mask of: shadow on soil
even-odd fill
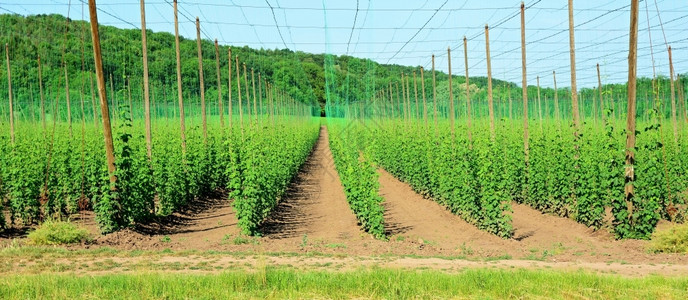
[[[308,224],[312,223],[315,218],[306,216],[310,215],[304,211],[306,204],[313,202],[320,190],[317,181],[319,176],[312,176],[316,172],[322,167],[314,157],[318,147],[319,143],[323,138],[323,128],[321,127],[320,135],[304,164],[300,168],[296,175],[288,186],[284,196],[279,202],[273,212],[263,223],[259,229],[263,236],[273,239],[279,239],[297,237],[307,233]]]
[[[384,216],[385,224],[385,234],[388,236],[403,234],[407,232],[413,228],[412,226],[404,226],[401,222],[397,222],[389,213],[391,204],[388,202],[384,202],[382,205],[385,211]]]
[[[186,206],[171,215],[163,217],[156,217],[145,223],[136,224],[132,230],[138,233],[150,235],[164,235],[206,231],[218,228],[233,226],[235,224],[225,224],[210,228],[206,228],[201,230],[195,229],[187,229],[196,221],[208,218],[217,217],[217,215],[211,215],[203,217],[197,216],[208,211],[231,205],[231,201],[227,200],[228,195],[226,191],[213,191],[204,197],[194,200]]]

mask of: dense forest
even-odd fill
[[[83,21],[71,21],[60,15],[41,15],[27,16],[0,14],[0,42],[8,44],[15,106],[15,111],[29,112],[39,94],[38,59],[40,55],[44,90],[48,96],[65,97],[63,61],[68,69],[70,94],[74,99],[91,94],[90,77],[92,73],[93,57],[88,23]],[[411,76],[415,70],[420,81],[419,67],[380,64],[371,60],[353,57],[306,53],[287,49],[256,49],[245,47],[231,47],[232,54],[247,66],[249,80],[253,69],[257,80],[259,74],[298,101],[323,109],[327,101],[332,104],[376,99],[379,91],[392,85],[396,98],[396,84],[400,82],[402,72]],[[141,99],[142,53],[140,30],[100,26],[107,84],[115,93],[114,98],[123,98],[128,92],[127,81],[134,99]],[[160,103],[173,105],[176,94],[176,69],[174,34],[148,31],[149,62],[152,96]],[[192,104],[199,99],[198,61],[196,40],[181,37],[181,54],[183,95]],[[216,59],[213,41],[203,39],[202,46],[206,99],[217,99]],[[512,104],[522,99],[522,92],[517,84],[493,78],[494,93],[497,109],[513,106],[515,113],[520,114],[520,105]],[[470,77],[471,100],[479,104],[487,100],[487,77]],[[607,84],[602,87],[605,101],[615,101],[617,109],[622,105],[626,92],[626,84]],[[639,115],[645,112],[653,96],[650,79],[642,78],[638,81]],[[228,63],[227,55],[229,46],[219,46],[219,56],[223,95],[227,93]],[[599,97],[597,87],[584,87],[580,91],[584,111],[592,112],[592,104]],[[437,101],[441,104],[449,98],[447,73],[437,72]],[[457,101],[465,99],[465,78],[461,73],[453,78],[454,96]],[[660,91],[657,96],[662,99],[669,99],[669,78],[661,77],[658,84]],[[566,101],[571,97],[569,88],[559,88],[558,98],[565,114],[569,108]],[[552,88],[541,88],[540,92],[547,112],[555,93]],[[432,78],[430,70],[425,70],[425,85],[427,98],[432,101]],[[530,102],[537,98],[537,86],[528,86]],[[487,114],[485,105],[477,105],[475,111],[477,115]],[[7,96],[7,81],[3,79],[0,86],[3,97]],[[0,103],[5,119],[7,101]],[[6,79],[6,69],[1,67],[0,75]],[[667,116],[670,110],[664,104],[661,108]],[[682,75],[681,79],[684,89],[686,78]],[[410,80],[411,91],[415,88]],[[235,72],[231,77],[236,81]]]

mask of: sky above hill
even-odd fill
[[[203,39],[218,39],[221,44],[262,48],[284,48],[313,53],[327,53],[368,58],[381,63],[390,63],[431,68],[431,55],[435,53],[437,70],[448,70],[447,47],[452,48],[452,74],[465,74],[463,36],[468,40],[468,67],[471,76],[487,76],[484,24],[490,25],[490,51],[493,77],[521,84],[520,1],[506,0],[481,1],[469,0],[445,0],[393,1],[351,0],[345,1],[323,0],[314,1],[260,0],[179,0],[180,35],[195,39],[195,17],[200,17]],[[627,77],[628,36],[630,16],[630,1],[603,0],[599,1],[574,1],[577,82],[579,87],[592,87],[598,85],[595,64],[599,62],[603,83],[624,83]],[[556,71],[558,87],[570,86],[570,72],[567,0],[533,0],[525,2],[525,17],[528,84],[535,85],[538,75],[542,86],[553,86],[552,71]],[[677,73],[688,73],[688,2],[675,0],[640,1],[638,60],[638,75],[652,77],[654,56],[655,73],[669,76],[667,44],[672,46],[674,67]],[[16,13],[24,15],[58,13],[77,20],[88,19],[88,6],[80,0],[0,0],[0,13]],[[134,0],[102,1],[98,3],[100,24],[129,28],[140,28],[140,3]],[[147,29],[174,33],[172,0],[152,0],[146,2]]]

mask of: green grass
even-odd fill
[[[655,232],[652,237],[648,250],[655,253],[665,252],[666,253],[688,253],[688,223],[683,223],[685,224],[676,225],[664,230]]]
[[[360,298],[370,299],[445,298],[481,298],[492,299],[515,298],[595,299],[633,298],[638,299],[685,299],[688,288],[688,278],[669,278],[654,276],[639,278],[627,278],[610,275],[598,275],[581,272],[560,272],[548,271],[475,269],[452,275],[436,271],[377,269],[364,269],[347,272],[301,271],[286,269],[272,269],[268,267],[250,273],[235,271],[206,275],[191,274],[145,273],[78,276],[68,274],[20,275],[0,276],[0,299],[81,299],[88,298],[163,299],[292,298],[333,298],[337,299]]]
[[[28,234],[28,243],[36,245],[53,245],[79,243],[89,239],[89,235],[87,230],[69,222],[63,221],[55,221],[49,220],[41,224],[40,227]]]

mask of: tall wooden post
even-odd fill
[[[527,89],[526,56],[525,29],[524,2],[521,2],[520,10],[521,24],[521,50],[522,58],[522,92],[523,102],[524,136],[524,142],[525,162],[528,163],[529,151],[529,143],[528,120],[528,98]]]
[[[262,81],[261,74],[262,73],[258,72],[258,82],[257,80],[258,86],[258,100],[259,114],[262,116],[264,110],[263,106],[262,97],[263,92],[262,89]]]
[[[15,141],[14,119],[13,102],[12,88],[11,77],[11,72],[9,56],[9,50],[7,42],[5,45],[6,59],[8,79],[8,84],[9,106],[9,116],[10,130],[11,144],[14,145]]]
[[[244,89],[246,94],[245,94],[247,102],[247,109],[248,113],[247,118],[248,118],[249,126],[251,123],[251,111],[250,106],[251,108],[250,101],[249,88],[247,76],[247,68],[245,63],[242,63],[243,69],[245,89]]]
[[[182,140],[182,153],[186,153],[186,125],[184,121],[184,100],[182,97],[182,66],[179,47],[179,21],[177,17],[177,0],[173,0],[174,5],[174,41],[177,59],[177,94],[179,98],[179,115],[180,129]]]
[[[98,90],[103,124],[106,156],[108,170],[110,177],[110,183],[112,184],[116,183],[115,168],[114,147],[109,114],[109,109],[106,94],[106,87],[103,70],[98,24],[96,4],[95,0],[89,0],[89,7],[91,31],[93,46],[95,67]]]
[[[597,112],[597,103],[595,98],[597,94],[593,93],[591,94],[592,102],[592,109],[591,113],[593,118],[593,124],[596,124],[597,120],[598,113]],[[580,96],[580,103],[582,103],[581,108],[583,122],[584,122],[585,114],[585,103],[584,98],[582,93]]]
[[[421,65],[420,69],[421,85],[421,90],[423,105],[423,117],[426,129],[427,129],[428,125],[427,103],[426,99],[425,88],[424,73],[424,69]]]
[[[251,78],[253,97],[253,112],[255,115],[255,120],[256,124],[258,123],[258,119],[257,102],[256,92],[255,77],[254,70],[255,69],[251,68]]]
[[[228,51],[228,107],[229,117],[228,121],[229,123],[229,127],[232,128],[233,105],[232,104],[232,71],[233,73],[232,66],[232,59],[231,48],[229,48]]]
[[[470,96],[470,87],[468,66],[467,51],[467,40],[464,35],[463,40],[464,57],[465,73],[465,89],[466,97],[467,119],[467,129],[468,133],[469,147],[472,147],[472,112]],[[490,84],[491,86],[491,80],[489,80]]]
[[[450,122],[452,138],[454,137],[455,130],[454,119],[454,106],[453,95],[452,84],[451,61],[451,54],[450,52],[451,50],[449,46],[447,49],[448,70],[449,86],[449,112]]]
[[[204,80],[202,54],[201,42],[200,31],[200,24],[199,19],[197,16],[196,19],[197,46],[198,57],[199,75],[201,107],[202,127],[204,140],[204,144],[207,143],[207,126],[206,105],[205,101]]]
[[[219,51],[219,47],[217,39],[216,38],[214,43],[215,47],[216,68],[217,78],[217,84],[218,100],[218,104],[220,123],[221,128],[224,128],[224,114],[222,94],[221,77],[220,70]]]
[[[44,132],[47,130],[46,120],[45,113],[45,100],[43,88],[43,84],[42,73],[40,55],[38,57],[38,65],[39,85],[40,99],[41,119]]]
[[[419,111],[418,92],[417,79],[416,75],[416,71],[414,69],[413,74],[413,79],[415,103],[415,108],[416,113],[415,115],[417,121],[420,117],[419,118],[420,109]]]
[[[401,93],[399,93],[399,82],[395,82],[394,85],[397,89],[396,100],[397,102],[395,106],[394,104],[394,110],[397,111],[396,114],[397,115],[399,119],[403,119],[401,107],[400,105],[401,103],[400,97],[401,99]]]
[[[677,75],[677,79],[676,79],[678,87],[678,92],[679,102],[681,105],[681,112],[683,115],[683,122],[688,122],[688,108],[686,104],[686,101],[684,93],[684,87],[682,82],[680,79],[680,75]]]
[[[540,124],[540,128],[542,131],[543,127],[543,121],[541,103],[541,97],[539,80],[539,76],[536,76],[537,92],[537,97],[538,113]]]
[[[393,93],[392,84],[393,83],[389,82],[389,93],[390,105],[391,111],[390,118],[393,119],[395,118],[394,102]]]
[[[573,0],[568,0],[569,27],[570,56],[571,80],[571,86],[572,108],[573,118],[575,129],[575,136],[578,137],[578,131],[580,127],[580,119],[578,102],[577,91],[576,78],[575,55],[575,43],[574,32],[573,9]]]
[[[489,28],[487,24],[485,26],[486,52],[487,70],[488,106],[488,110],[490,122],[490,126],[491,138],[493,142],[495,139],[494,113],[493,100],[492,78],[491,67],[491,63],[489,41]]]
[[[404,77],[404,73],[402,71],[401,74],[401,96],[402,110],[405,123],[406,123],[407,119],[406,102],[406,94]]]
[[[267,82],[267,79],[265,79],[266,89],[267,94],[269,101],[269,108],[270,112],[269,112],[271,123],[271,124],[274,128],[275,125],[274,116],[275,112],[274,99],[274,90],[271,84]]]
[[[180,123],[181,142],[182,146],[182,152],[185,153],[186,151],[185,119],[182,91],[181,65],[180,56],[180,45],[178,25],[178,19],[177,0],[173,0],[174,15],[175,31],[175,43],[176,55],[177,77],[177,86],[179,107]]]
[[[636,130],[636,81],[637,69],[636,65],[637,61],[637,45],[638,23],[638,10],[639,0],[631,0],[630,28],[629,43],[628,70],[628,96],[626,134],[627,132],[625,166],[625,199],[627,203],[632,201],[634,196],[634,165],[635,155],[634,151],[636,138],[635,134]]]
[[[141,20],[142,47],[143,65],[143,79],[144,101],[145,138],[146,140],[147,154],[150,162],[152,158],[152,135],[150,109],[150,98],[149,75],[148,63],[147,44],[147,38],[145,14],[145,5],[144,0],[140,0]]]
[[[238,102],[239,106],[238,108],[239,112],[240,126],[243,137],[243,108],[241,90],[241,81],[239,63],[238,59],[238,55],[235,55],[235,60],[237,83]]]
[[[555,118],[558,122],[560,118],[559,102],[558,99],[558,93],[556,77],[556,73],[554,70],[553,72],[554,92]]]
[[[406,79],[406,95],[405,104],[407,108],[406,108],[408,115],[407,119],[409,123],[411,122],[411,118],[412,114],[411,110],[410,93],[410,79],[408,75],[407,75],[405,79]]]
[[[678,133],[677,114],[676,101],[675,97],[674,70],[672,58],[672,49],[670,45],[668,48],[669,65],[670,69],[670,91],[672,122],[674,138],[674,144],[678,146]]]
[[[432,69],[433,89],[433,111],[435,128],[435,132],[437,135],[438,125],[437,111],[436,92],[436,83],[435,62],[435,56],[433,53],[432,58]]]
[[[599,101],[600,105],[600,110],[602,114],[602,118],[603,122],[606,120],[606,116],[604,110],[604,103],[602,91],[601,80],[600,73],[599,62],[596,66],[598,82]]]
[[[509,105],[508,109],[508,113],[509,119],[513,119],[513,104],[511,90],[511,85],[509,85],[507,89],[508,99]]]

